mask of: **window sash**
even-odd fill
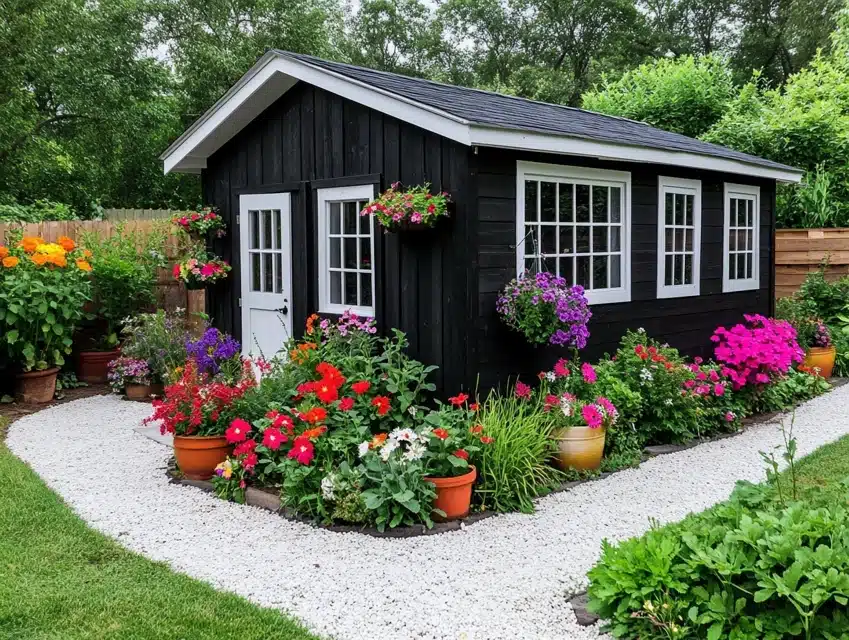
[[[658,182],[657,298],[666,298],[695,296],[700,294],[701,222],[701,181],[659,176]],[[684,207],[680,213],[679,206]]]
[[[726,184],[724,198],[723,257],[723,292],[755,290],[760,288],[759,266],[760,250],[760,217],[759,204],[760,188],[755,186]]]

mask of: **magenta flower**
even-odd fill
[[[714,394],[715,395],[719,397],[724,396],[725,392],[725,388],[724,384],[720,383],[716,383],[713,388]]]
[[[601,427],[604,417],[598,406],[591,404],[586,404],[582,409],[582,416],[587,425],[591,428],[595,429]]]
[[[521,382],[517,382],[515,388],[515,397],[522,399],[529,399],[531,396],[531,387],[528,385]]]
[[[562,358],[557,361],[554,367],[554,371],[555,375],[559,378],[568,377],[570,373],[569,369],[567,367],[567,360]]]
[[[582,375],[585,383],[590,384],[595,383],[597,379],[597,375],[595,370],[591,364],[587,363],[583,363],[581,369]]]

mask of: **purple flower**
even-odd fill
[[[234,357],[240,352],[240,343],[228,334],[224,334],[215,328],[208,328],[197,341],[187,340],[186,345],[187,356],[195,361],[200,373],[219,374],[221,363]]]

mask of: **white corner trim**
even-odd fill
[[[657,288],[656,297],[660,299],[696,296],[700,295],[701,228],[702,190],[701,181],[662,176],[658,176],[657,251]],[[693,196],[693,257],[692,274],[693,280],[692,284],[676,285],[665,285],[666,247],[665,240],[666,224],[665,197],[666,193],[675,193]]]
[[[618,187],[621,191],[621,237],[620,287],[585,291],[589,304],[602,304],[631,302],[631,174],[627,172],[521,161],[517,161],[516,206],[516,272],[518,277],[524,273],[525,249],[525,180],[537,180],[557,182],[567,182],[572,181],[597,185]],[[540,194],[538,190],[537,197],[538,206],[540,201]]]
[[[723,229],[723,293],[756,290],[760,289],[760,272],[759,268],[761,255],[760,232],[760,187],[756,186],[730,183],[725,183],[723,199],[724,220]],[[729,243],[730,211],[730,202],[732,198],[753,200],[753,258],[752,277],[745,279],[730,279]]]
[[[372,306],[368,307],[353,305],[335,304],[330,302],[330,274],[328,262],[328,223],[327,202],[359,200],[372,201],[375,196],[375,185],[362,185],[321,189],[316,190],[317,201],[316,214],[317,218],[318,270],[318,300],[319,312],[335,314],[341,314],[348,310],[360,316],[375,317],[376,307],[375,275],[376,271],[375,256],[375,232],[374,219],[370,216],[369,224],[370,233],[371,255]],[[340,224],[344,224],[344,220],[340,220]],[[359,229],[359,215],[357,223]]]

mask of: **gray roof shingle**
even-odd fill
[[[276,51],[278,55],[307,63],[394,94],[423,103],[474,124],[496,128],[566,136],[669,151],[692,153],[744,162],[752,165],[792,171],[800,171],[793,167],[671,132],[661,130],[644,123],[570,107],[539,102],[507,95],[452,85],[329,61],[307,55]]]

